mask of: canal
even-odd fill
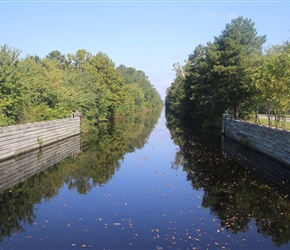
[[[39,161],[46,163],[53,162],[53,166],[42,170],[32,175],[22,179],[18,184],[11,184],[0,183],[0,249],[169,249],[290,249],[290,202],[288,196],[288,171],[282,166],[281,180],[272,170],[278,166],[269,160],[251,155],[246,161],[240,153],[250,154],[245,150],[239,152],[233,142],[224,142],[216,131],[207,131],[196,128],[186,129],[172,121],[166,122],[164,111],[151,114],[141,114],[133,118],[113,124],[101,124],[87,136],[63,143],[65,149],[59,149],[52,154],[56,156],[69,147],[73,149],[65,159],[55,164],[48,151],[42,150],[26,158],[31,160],[30,166]],[[263,171],[263,163],[272,171]],[[12,167],[13,159],[7,165]],[[258,158],[259,162],[253,163]]]

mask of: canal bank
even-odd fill
[[[11,158],[16,156],[48,145],[62,140],[70,137],[76,135],[80,134],[80,127],[81,117],[75,116],[71,118],[61,119],[49,121],[30,123],[24,124],[5,127],[0,127],[0,161]]]
[[[255,124],[244,121],[230,119],[228,115],[224,114],[222,120],[222,133],[231,138],[241,143],[242,145],[258,151],[268,156],[285,165],[290,167],[290,131]]]

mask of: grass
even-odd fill
[[[284,121],[280,121],[277,125],[277,128],[284,129],[290,131],[290,121],[286,121],[285,128],[284,125]],[[259,118],[261,125],[266,126],[268,126],[268,119],[263,117],[262,116],[261,118],[259,114]],[[255,119],[253,118],[251,118],[247,121],[254,123],[255,123]],[[272,120],[272,127],[276,127],[275,122],[276,121]],[[289,118],[289,116],[286,117]]]

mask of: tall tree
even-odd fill
[[[61,52],[57,50],[53,50],[55,51],[52,51],[45,57],[51,59],[51,60],[55,60],[57,61],[60,68],[66,67],[65,66],[67,63],[68,65],[68,62],[65,55],[61,54]]]
[[[170,87],[167,89],[165,102],[166,114],[170,113],[179,118],[183,117],[185,107],[184,103],[186,99],[185,92],[185,72],[184,67],[182,67],[179,63],[175,63],[173,66],[173,70],[175,71],[175,78]]]
[[[64,63],[66,59],[65,56],[66,55],[61,54],[61,52],[57,50],[53,50],[55,51],[51,51],[46,57],[52,60],[56,60],[60,63]]]
[[[214,42],[216,45],[211,52],[216,58],[216,60],[211,71],[212,74],[217,77],[214,82],[218,87],[215,96],[217,100],[221,98],[225,101],[225,105],[233,109],[235,118],[237,119],[239,114],[239,108],[247,98],[250,98],[252,93],[252,87],[247,80],[245,73],[248,66],[248,58],[253,55],[262,53],[262,46],[266,40],[266,36],[258,36],[253,22],[249,19],[241,17],[232,20],[231,24],[227,24],[225,30],[223,30],[220,36],[215,38]]]

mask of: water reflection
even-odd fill
[[[235,234],[247,231],[252,220],[257,228],[257,232],[270,237],[276,246],[281,246],[289,242],[290,238],[290,203],[287,199],[289,190],[285,187],[280,194],[277,187],[274,183],[286,184],[289,179],[289,173],[284,169],[284,173],[288,173],[283,179],[279,179],[271,164],[266,160],[268,166],[271,170],[271,175],[266,169],[265,172],[261,164],[253,163],[254,156],[251,160],[247,160],[233,145],[228,142],[226,149],[226,154],[232,157],[224,157],[225,155],[221,153],[221,143],[218,131],[204,130],[194,127],[194,125],[189,126],[179,124],[174,118],[167,116],[167,125],[170,130],[172,138],[180,148],[176,155],[173,168],[180,166],[188,173],[187,178],[191,183],[194,190],[203,190],[204,192],[202,204],[204,208],[209,208],[212,214],[219,218],[221,226]],[[262,177],[257,179],[257,174]],[[257,166],[260,166],[257,173]]]
[[[290,201],[290,166],[278,162],[267,156],[256,151],[254,151],[233,140],[226,137],[222,138],[224,147],[223,148],[223,153],[226,155],[224,156],[235,161],[240,165],[248,169],[259,179],[279,192],[281,196],[282,196]]]
[[[141,148],[144,146],[160,115],[161,110],[155,110],[148,113],[140,113],[127,119],[112,123],[99,124],[92,132],[84,136],[83,141],[83,153],[75,159],[69,159],[61,163],[60,164],[62,169],[67,169],[65,183],[72,189],[76,188],[79,193],[84,194],[90,191],[93,187],[105,185],[114,175],[119,168],[125,154]]]
[[[76,135],[65,140],[62,140],[53,144],[37,149],[7,160],[0,162],[0,192],[14,186],[19,183],[24,181],[34,175],[50,167],[69,156],[73,156],[78,154],[81,150],[80,135]]]
[[[19,175],[17,182],[11,182],[1,185],[0,196],[0,243],[5,236],[10,236],[16,232],[24,232],[22,224],[28,224],[32,225],[36,219],[34,205],[52,199],[58,192],[63,185],[68,185],[69,189],[75,189],[81,194],[87,193],[95,186],[101,186],[106,184],[113,176],[115,172],[120,168],[120,164],[126,153],[132,152],[137,148],[142,148],[146,142],[160,115],[161,109],[146,113],[141,113],[126,119],[110,124],[105,123],[100,125],[82,138],[82,153],[76,155],[80,149],[80,138],[76,139],[73,143],[68,144],[63,141],[57,145],[59,148],[50,147],[48,151],[44,147],[42,151],[34,151],[24,156],[12,159],[1,166],[0,171],[3,170],[2,166],[6,165],[6,170],[3,172],[9,172],[9,164],[14,164],[13,162],[23,162],[24,170]],[[56,162],[63,159],[61,156],[63,151],[69,151],[67,158],[57,163]],[[31,169],[31,173],[27,174],[27,169]]]

